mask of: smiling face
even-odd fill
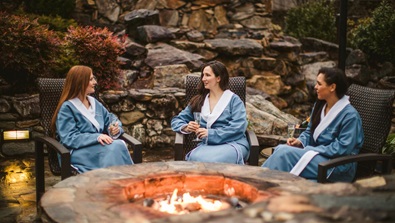
[[[321,100],[327,100],[334,92],[335,94],[336,84],[330,84],[329,86],[325,80],[325,78],[324,74],[320,73],[317,77],[317,82],[314,88],[316,90],[318,99]]]
[[[203,70],[202,81],[203,83],[205,88],[211,90],[218,88],[219,88],[219,83],[221,78],[219,77],[220,76],[216,77],[211,67],[210,66],[206,66]]]
[[[93,73],[91,73],[89,81],[89,83],[86,90],[86,94],[91,94],[95,92],[95,87],[97,84],[96,78],[94,77]]]

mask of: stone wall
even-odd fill
[[[271,23],[271,1],[241,1],[219,0],[180,1],[164,0],[117,1],[113,0],[91,1],[79,0],[74,17],[81,23],[112,27],[112,29],[119,31],[118,35],[128,34],[126,41],[126,52],[120,59],[124,61],[122,76],[124,91],[102,92],[102,97],[111,111],[118,115],[125,127],[126,131],[143,142],[145,148],[156,149],[173,145],[174,134],[170,128],[170,118],[186,106],[183,101],[184,93],[183,85],[185,75],[198,71],[200,65],[206,61],[219,60],[227,66],[231,76],[245,76],[247,80],[247,111],[251,126],[256,131],[261,144],[265,135],[284,135],[287,122],[299,122],[310,113],[313,97],[313,88],[318,69],[324,66],[336,66],[338,45],[311,38],[297,39],[283,35],[280,27]],[[38,94],[27,96],[0,96],[0,129],[33,128],[33,135],[41,134],[42,130],[39,124],[39,115]],[[372,69],[366,66],[366,60],[363,53],[348,48],[349,57],[347,60],[346,75],[355,82],[373,87],[381,87],[377,84],[386,77],[393,76],[395,67],[383,62],[383,66]],[[33,151],[33,145],[6,150],[9,143],[3,146],[4,150],[11,154],[26,150]]]

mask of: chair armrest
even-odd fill
[[[392,169],[392,156],[390,155],[385,154],[367,153],[363,153],[365,154],[352,155],[341,157],[336,158],[325,162],[319,163],[318,167],[318,171],[317,182],[322,183],[328,182],[326,178],[326,174],[328,169],[341,165],[354,162],[371,161],[382,161],[383,163],[383,168],[382,173],[385,174],[391,173]]]
[[[250,145],[250,149],[249,164],[250,165],[258,166],[259,159],[259,155],[261,150],[256,134],[252,130],[248,130],[246,131],[247,139],[248,140]]]
[[[61,160],[61,179],[63,180],[71,176],[71,168],[70,155],[70,151],[56,140],[54,138],[47,136],[37,136],[36,138],[35,136],[36,150],[36,154],[39,155],[41,151],[38,151],[42,149],[43,153],[43,147],[44,144],[48,147],[55,150],[56,152],[60,154]],[[42,157],[45,155],[42,153]]]
[[[44,144],[49,148],[53,149],[60,154],[61,158],[61,180],[65,179],[71,176],[72,174],[71,172],[70,151],[62,145],[56,140],[50,137],[46,136],[38,136],[34,138],[35,144],[35,155],[36,189],[36,200],[38,205],[41,197],[45,191],[45,185],[44,170],[45,172],[44,163]],[[39,207],[37,204],[37,209]]]
[[[175,143],[174,150],[175,160],[184,160],[184,135],[181,133],[177,133],[176,131],[175,139]]]
[[[123,133],[120,137],[120,139],[124,140],[127,144],[131,145],[133,152],[133,159],[134,163],[142,163],[142,143],[135,138],[126,133]]]

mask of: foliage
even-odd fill
[[[70,18],[72,13],[73,13],[76,6],[76,1],[74,0],[25,0],[26,10],[28,12],[29,12],[41,15],[50,15],[54,16],[58,15],[65,18]]]
[[[74,27],[78,25],[76,21],[73,19],[65,19],[57,15],[55,16],[47,16],[43,15],[38,17],[38,21],[39,23],[44,25],[48,25],[49,29],[52,30],[60,32],[67,32],[67,31],[70,26],[74,26]]]
[[[390,43],[395,43],[395,16],[394,9],[387,1],[383,1],[373,12],[371,18],[365,18],[358,21],[359,25],[357,25],[354,29],[350,31],[349,38],[350,36],[350,42],[353,47],[360,49],[367,54],[368,58],[373,62],[389,61],[395,64],[395,45]]]
[[[25,16],[21,16],[11,15],[4,12],[0,12],[0,71],[5,79],[12,85],[17,85],[13,89],[16,91],[29,91],[25,88],[26,84],[26,81],[34,80],[36,76],[50,76],[53,68],[53,64],[56,63],[55,59],[60,51],[61,39],[52,31],[46,26],[38,24],[37,20],[30,20]]]
[[[93,69],[94,74],[97,78],[99,86],[103,88],[103,90],[112,89],[116,89],[120,87],[119,83],[121,70],[120,67],[121,63],[118,58],[124,51],[122,44],[118,41],[116,36],[106,28],[84,27],[70,27],[65,38],[70,49],[72,49],[76,60],[81,64],[89,66]]]
[[[389,154],[393,156],[394,159],[395,157],[395,133],[392,133],[391,135],[390,133],[383,148],[382,153],[385,154]]]
[[[336,22],[334,12],[335,12],[334,7],[332,3],[327,3],[321,0],[316,1],[311,1],[289,10],[285,18],[285,34],[298,38],[307,37],[312,37],[332,42],[336,42]]]

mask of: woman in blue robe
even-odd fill
[[[320,163],[338,157],[349,155],[358,154],[363,144],[364,138],[362,127],[362,122],[359,114],[349,102],[348,98],[345,94],[348,88],[347,79],[343,71],[337,68],[321,68],[318,73],[317,80],[315,87],[318,99],[314,106],[308,127],[297,139],[293,138],[289,138],[286,144],[277,146],[273,154],[266,160],[262,166],[271,169],[285,171],[314,181],[317,179],[318,165]],[[351,182],[354,178],[356,170],[356,163],[351,163],[332,168],[327,173],[327,179],[330,181],[336,181]]]
[[[74,66],[69,71],[67,75],[62,93],[56,110],[52,119],[51,126],[53,130],[56,130],[56,137],[59,139],[60,143],[70,150],[72,167],[81,173],[95,169],[119,165],[133,164],[129,151],[124,141],[117,139],[123,132],[120,121],[112,114],[98,101],[89,95],[94,93],[97,82],[92,72],[92,69],[86,66]]]
[[[212,61],[203,65],[201,71],[201,81],[198,86],[199,90],[199,94],[193,97],[187,107],[171,120],[172,130],[184,134],[195,133],[198,138],[202,139],[198,146],[186,155],[186,161],[214,162],[244,164],[244,161],[248,159],[249,153],[249,145],[245,133],[247,127],[246,110],[243,101],[235,94],[228,89],[229,79],[229,75],[225,65],[217,61]],[[201,120],[200,125],[194,120],[193,112],[201,112]]]

